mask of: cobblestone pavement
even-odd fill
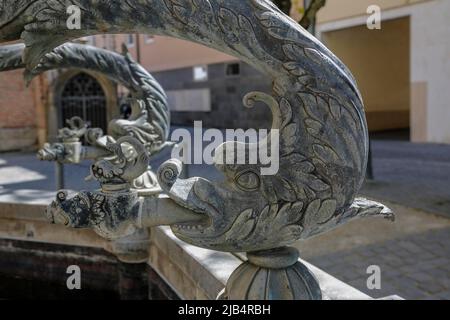
[[[419,234],[415,234],[350,250],[339,251],[329,254],[307,258],[308,261],[336,277],[373,297],[378,298],[394,295],[398,295],[406,299],[450,299],[450,227],[440,230],[434,230]],[[367,268],[372,265],[378,265],[381,270],[381,290],[368,290],[367,285],[368,276]]]
[[[379,199],[386,199],[398,203],[402,203],[410,207],[422,209],[429,212],[450,216],[450,145],[432,144],[419,144],[402,141],[392,141],[372,140],[374,181],[367,182],[361,192]]]

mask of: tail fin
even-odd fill
[[[377,216],[382,217],[391,221],[395,221],[395,215],[391,209],[380,203],[370,200],[363,198],[357,198],[353,203],[349,209],[349,210],[345,212],[341,217],[346,220],[353,217],[366,217]]]

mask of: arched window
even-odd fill
[[[107,128],[106,103],[106,99],[105,94],[99,82],[93,77],[85,73],[79,73],[67,81],[62,91],[60,101],[60,108],[61,122],[64,126],[66,120],[76,116],[80,117],[89,123],[91,127],[101,128],[105,133]]]

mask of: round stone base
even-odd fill
[[[298,251],[293,248],[284,247],[277,249],[253,253],[248,253],[248,261],[240,265],[232,274],[223,293],[219,297],[219,299],[236,300],[322,300],[322,295],[320,287],[316,278],[306,266],[298,261]]]

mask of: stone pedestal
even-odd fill
[[[299,257],[299,253],[295,248],[289,247],[284,247],[271,250],[249,253],[247,255],[248,261],[240,265],[232,274],[227,283],[226,289],[219,299],[240,300],[322,300],[322,294],[317,280],[313,274],[305,265],[298,261]]]

